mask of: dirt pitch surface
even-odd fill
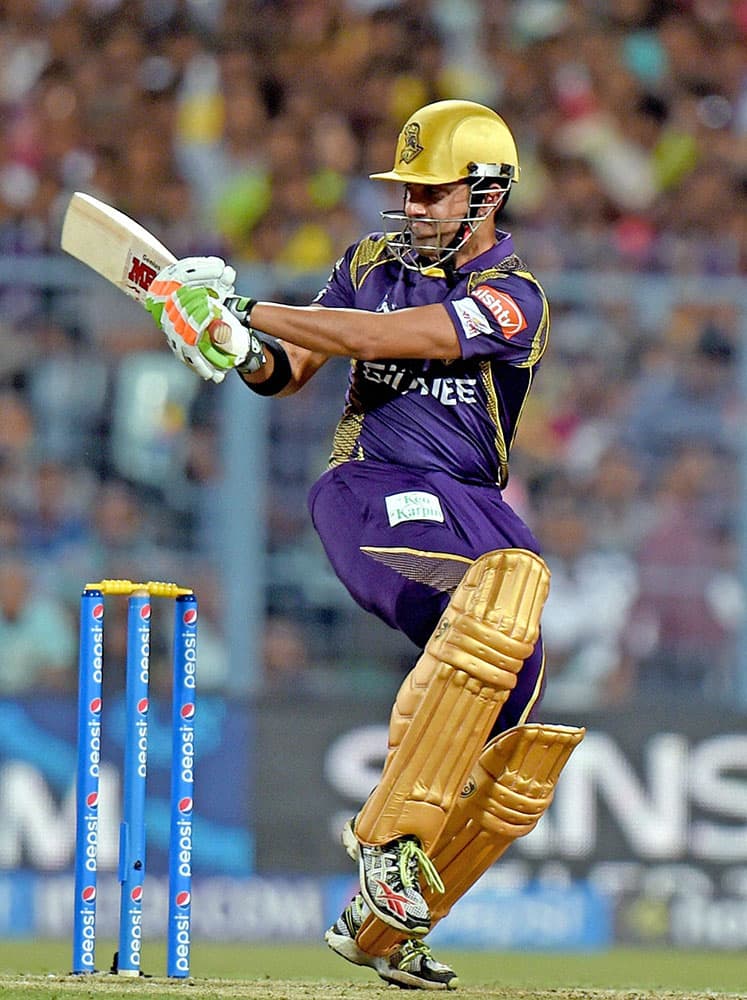
[[[34,975],[22,976],[0,975],[0,994],[4,1000],[64,1000],[70,998],[120,997],[126,999],[136,996],[145,1000],[178,1000],[183,997],[193,1000],[374,1000],[413,995],[412,990],[402,994],[394,987],[381,985],[320,981],[279,980],[247,981],[212,979],[175,981],[158,978],[127,980],[103,974],[94,976],[76,976]],[[421,996],[448,995],[457,1000],[599,1000],[725,1000],[744,999],[747,994],[706,992],[644,991],[634,990],[544,989],[537,990],[505,989],[494,986],[468,986],[451,992],[421,991]]]
[[[91,975],[70,976],[70,954],[68,941],[8,939],[0,942],[0,1000],[244,1000],[396,1000],[417,996],[449,996],[457,1000],[686,1000],[747,1000],[747,957],[743,951],[709,952],[622,948],[586,953],[471,952],[446,951],[438,956],[458,970],[461,986],[455,991],[401,991],[385,984],[369,969],[361,969],[342,961],[327,948],[313,943],[278,945],[198,941],[192,954],[192,979],[182,980],[165,979],[166,956],[164,942],[149,942],[143,957],[146,976],[129,979],[102,972]],[[116,943],[101,941],[96,952],[97,967],[107,969]]]

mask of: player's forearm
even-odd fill
[[[259,302],[252,310],[251,321],[255,328],[293,345],[311,351],[320,351],[330,355],[356,356],[353,351],[358,345],[360,335],[356,330],[366,326],[366,318],[372,314],[351,310],[332,310],[319,306],[296,307],[272,303]]]
[[[342,356],[365,360],[381,358],[414,357],[457,358],[460,354],[458,339],[445,309],[440,305],[427,306],[405,309],[392,313],[376,313],[353,309],[334,309],[318,306],[291,306],[259,301],[251,313],[252,326],[285,342],[327,356]]]

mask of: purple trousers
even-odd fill
[[[538,554],[538,543],[527,526],[504,500],[498,487],[464,484],[441,472],[426,472],[366,461],[351,461],[328,470],[313,486],[309,496],[309,511],[335,573],[358,604],[394,628],[400,630],[422,649],[433,632],[453,592],[470,563],[484,553],[503,548],[524,548]],[[544,680],[544,661],[541,639],[519,673],[518,681],[501,712],[493,734],[528,720],[540,701]]]

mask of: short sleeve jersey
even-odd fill
[[[445,305],[461,345],[461,357],[453,361],[386,359],[371,361],[352,360],[344,410],[335,434],[330,465],[353,460],[381,462],[432,471],[443,471],[465,482],[504,485],[507,480],[509,451],[527,395],[547,344],[550,314],[543,290],[515,253],[511,236],[498,231],[496,245],[451,274],[433,266],[424,274],[404,266],[391,255],[384,234],[373,234],[352,245],[337,263],[315,302],[326,307],[384,312],[437,303]]]

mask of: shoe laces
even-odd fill
[[[354,920],[358,925],[362,924],[367,914],[367,907],[361,895],[357,894],[350,903],[352,909]]]
[[[411,939],[406,939],[399,947],[397,951],[396,964],[398,968],[407,963],[420,956],[425,961],[433,961],[433,957],[431,949],[426,943],[421,940]]]
[[[341,919],[353,933],[353,938],[362,925],[369,911],[361,895],[357,894],[351,901],[346,909],[342,914]]]
[[[402,843],[398,856],[399,873],[404,887],[411,887],[416,880],[418,867],[422,872],[429,887],[433,892],[444,893],[445,887],[435,866],[417,841],[413,839],[406,839]]]

